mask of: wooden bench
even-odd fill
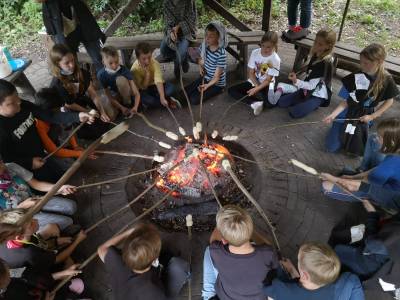
[[[343,69],[351,71],[355,71],[359,70],[359,56],[362,49],[342,42],[337,42],[334,49],[333,54],[337,61],[337,67]],[[315,35],[310,35],[305,38],[301,40],[293,42],[293,43],[297,49],[293,70],[299,70],[306,60],[310,50],[314,42]],[[385,67],[388,72],[392,75],[396,83],[400,85],[400,59],[388,55],[385,61]]]
[[[256,45],[260,43],[261,38],[265,33],[262,31],[249,31],[245,32],[237,31],[229,31],[228,33],[229,43],[226,49],[230,54],[238,60],[238,70],[241,78],[247,78],[248,45]],[[139,42],[147,42],[154,48],[159,48],[164,35],[161,33],[153,33],[149,34],[145,34],[126,37],[108,37],[105,44],[107,46],[112,46],[121,51],[124,65],[130,66],[133,52]],[[192,42],[190,46],[199,46],[203,40],[204,34],[203,32],[197,34],[197,39]]]

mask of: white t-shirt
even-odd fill
[[[269,56],[263,56],[261,53],[261,48],[257,48],[252,51],[248,64],[248,68],[254,69],[257,80],[261,83],[265,80],[268,75],[275,77],[279,75],[280,65],[281,59],[275,51]]]

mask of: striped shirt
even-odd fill
[[[226,83],[226,63],[227,65],[226,58],[226,52],[224,48],[219,48],[215,51],[212,51],[207,47],[205,54],[204,64],[205,74],[205,79],[207,82],[213,79],[215,72],[218,67],[222,69],[223,71],[218,82],[217,81],[216,86],[225,87]]]

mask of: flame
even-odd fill
[[[177,190],[190,185],[195,181],[193,180],[199,181],[199,188],[204,189],[210,189],[211,187],[206,176],[204,176],[204,170],[201,165],[202,163],[210,176],[218,177],[225,172],[221,164],[223,159],[226,158],[231,159],[228,149],[221,145],[205,143],[201,145],[196,145],[190,144],[189,148],[187,144],[182,146],[177,150],[178,152],[172,162],[176,164],[183,161],[187,156],[192,154],[188,150],[198,149],[198,156],[192,156],[183,163],[180,164],[176,167],[165,174],[159,176],[156,185],[162,192],[168,192],[173,188]],[[190,137],[185,137],[189,144],[193,141]],[[172,195],[177,197],[181,194],[176,191]],[[201,176],[205,177],[198,179],[197,176]]]

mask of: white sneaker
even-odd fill
[[[255,116],[258,116],[261,112],[263,109],[263,101],[257,101],[259,102],[255,102],[251,104],[251,109],[252,107]]]

